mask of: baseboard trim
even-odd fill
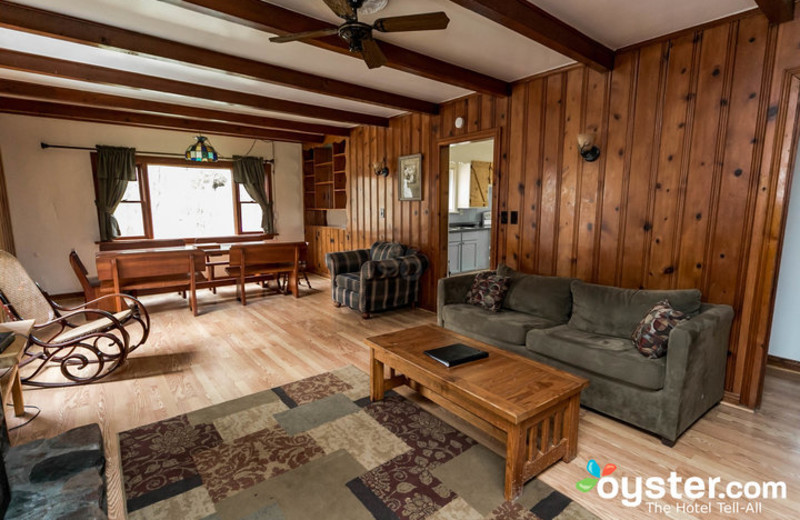
[[[800,373],[800,361],[792,360],[772,355],[768,355],[767,364],[773,366],[783,369],[792,371]]]

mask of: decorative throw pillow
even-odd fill
[[[655,359],[666,356],[670,331],[680,322],[690,318],[686,313],[673,309],[668,300],[662,300],[653,306],[634,331],[632,337],[634,344],[641,354],[651,359]]]
[[[495,271],[487,271],[476,274],[471,288],[467,294],[467,303],[480,306],[488,310],[499,312],[506,294],[510,286],[511,277],[499,276]]]

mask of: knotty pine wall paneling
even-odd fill
[[[350,238],[349,246],[353,248],[368,248],[376,240],[396,241],[419,248],[431,260],[431,266],[423,277],[421,306],[435,311],[437,275],[446,263],[446,240],[441,240],[439,226],[441,212],[448,210],[438,202],[439,178],[448,174],[439,172],[438,144],[440,140],[462,136],[484,130],[504,127],[509,103],[508,99],[476,94],[444,105],[439,115],[411,114],[393,118],[388,128],[362,126],[352,130],[348,150],[348,177],[350,198],[348,202]],[[423,196],[421,201],[399,201],[397,197],[397,172],[399,156],[421,153],[423,157]],[[383,164],[384,158],[390,171],[388,178],[374,175],[374,164]],[[466,122],[462,129],[455,128],[454,120],[462,116]],[[496,175],[502,176],[502,159]],[[440,243],[444,243],[445,256],[442,255]],[[381,218],[381,208],[385,216]]]
[[[496,211],[519,211],[519,222],[502,226],[495,218],[492,258],[526,272],[575,277],[592,282],[635,288],[700,288],[706,301],[733,305],[736,313],[730,346],[726,387],[728,399],[753,407],[758,405],[766,351],[795,142],[797,100],[800,71],[800,19],[774,27],[757,11],[691,30],[619,52],[613,73],[601,73],[576,65],[517,82],[508,98],[475,95],[444,104],[438,116],[408,115],[393,119],[389,128],[359,128],[352,133],[351,228],[360,248],[377,239],[396,240],[420,247],[433,262],[423,282],[423,307],[435,308],[436,275],[446,260],[446,241],[439,236],[440,184],[437,143],[446,138],[499,128],[502,146],[494,189]],[[423,153],[425,188],[423,202],[398,202],[394,187],[398,155]],[[576,136],[585,130],[594,133],[601,150],[600,160],[589,164],[578,156]],[[392,173],[388,178],[373,179],[370,164],[385,157]],[[453,127],[456,117],[466,118],[463,129]],[[380,206],[387,208],[385,222],[377,217]]]

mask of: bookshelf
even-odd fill
[[[308,149],[303,151],[303,170],[304,204],[306,211],[323,211],[331,209],[346,209],[347,203],[346,148],[346,141],[342,140],[331,145]]]

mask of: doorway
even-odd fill
[[[495,166],[495,138],[488,138],[455,142],[447,145],[448,167],[447,260],[447,276],[479,270],[489,269],[491,262],[492,222],[492,201]]]

